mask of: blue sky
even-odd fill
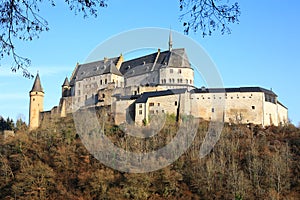
[[[232,33],[228,35],[222,35],[216,32],[212,36],[203,38],[200,33],[190,33],[188,36],[200,44],[210,56],[215,63],[222,77],[225,87],[258,86],[273,90],[279,97],[280,101],[289,108],[289,117],[296,126],[300,121],[300,112],[299,96],[297,87],[300,83],[300,62],[299,57],[300,37],[300,28],[299,24],[300,14],[297,9],[300,5],[300,1],[294,0],[283,1],[277,0],[254,1],[240,0],[241,12],[240,24],[232,26]],[[182,23],[178,19],[181,13],[179,9],[179,0],[173,1],[165,1],[157,0],[147,1],[141,0],[119,1],[109,0],[107,8],[101,9],[98,18],[90,17],[84,20],[81,14],[76,16],[59,0],[56,7],[41,6],[41,15],[49,21],[50,31],[42,33],[39,39],[29,42],[16,42],[16,48],[21,55],[29,57],[32,61],[30,71],[34,73],[39,70],[43,87],[45,92],[45,111],[58,104],[61,91],[61,85],[65,77],[70,76],[77,62],[83,63],[92,50],[99,44],[116,34],[133,29],[147,27],[156,27],[167,28],[171,26],[173,30],[183,33]],[[0,74],[1,81],[0,86],[1,91],[0,100],[0,115],[14,118],[21,117],[28,121],[29,92],[34,81],[22,78],[21,73],[10,73],[10,67],[11,62],[9,58],[1,59]],[[173,41],[174,48],[183,46],[176,46],[176,41]],[[166,36],[166,46],[161,48],[167,48],[168,39]],[[104,55],[109,57],[119,55]]]

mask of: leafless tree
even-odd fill
[[[55,1],[53,0],[44,1],[40,0],[3,0],[0,5],[0,14],[1,12],[0,21],[0,56],[1,60],[5,56],[11,56],[14,62],[11,68],[14,73],[18,70],[22,70],[23,76],[28,78],[32,78],[34,76],[28,71],[28,67],[31,63],[30,59],[29,59],[18,54],[15,45],[16,40],[27,41],[31,41],[34,39],[38,38],[40,33],[49,30],[48,23],[46,19],[39,15],[40,10],[39,8],[40,4],[45,3],[49,3],[50,6],[55,6]],[[83,17],[92,16],[97,17],[98,7],[107,7],[106,0],[65,0],[65,3],[70,7],[68,8],[76,13],[83,13]]]
[[[240,14],[240,5],[236,2],[231,5],[230,0],[198,0],[200,1],[192,0],[180,0],[180,8],[183,13],[180,17],[180,20],[183,21],[184,31],[187,35],[191,30],[195,32],[201,31],[203,36],[203,37],[207,35],[211,35],[213,31],[220,30],[221,34],[227,33],[231,33],[230,24],[238,23]]]

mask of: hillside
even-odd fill
[[[56,119],[43,123],[40,129],[30,132],[23,130],[17,132],[15,137],[1,142],[0,149],[0,199],[150,199],[246,199],[300,199],[300,130],[292,125],[281,127],[274,127],[262,128],[258,126],[234,125],[225,125],[220,139],[211,153],[203,159],[199,159],[199,148],[208,127],[208,122],[200,122],[196,138],[189,150],[174,163],[166,168],[153,172],[141,174],[121,173],[102,164],[87,151],[76,133],[72,116],[61,119]],[[115,142],[122,147],[126,144],[132,152],[141,150],[149,151],[147,141],[143,144],[136,139],[126,135],[117,127],[112,125],[108,119],[105,125],[106,134]],[[178,125],[173,116],[169,116],[165,125],[158,136],[153,138],[159,143],[151,149],[167,144]]]

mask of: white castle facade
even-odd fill
[[[41,107],[43,95],[44,94],[38,75],[30,93],[31,100],[30,107],[30,124],[34,125],[31,129],[36,128],[46,113],[54,114],[64,117],[68,114],[82,108],[102,106],[109,107],[115,123],[118,125],[124,123],[134,123],[140,125],[144,122],[149,121],[150,115],[165,114],[175,114],[179,119],[181,115],[189,115],[206,120],[213,120],[212,116],[219,114],[224,122],[237,123],[249,123],[258,124],[264,126],[285,124],[288,120],[288,111],[286,107],[278,101],[277,95],[273,91],[258,87],[218,88],[196,88],[194,85],[194,71],[190,64],[188,57],[184,48],[176,49],[172,49],[172,41],[169,39],[169,50],[161,52],[160,49],[154,53],[126,61],[122,55],[114,58],[105,58],[99,61],[83,64],[77,64],[70,78],[70,82],[67,77],[62,86],[62,96],[60,100],[59,105],[54,107],[51,111],[44,112]],[[39,105],[34,104],[35,95],[38,95]]]

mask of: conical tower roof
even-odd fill
[[[70,86],[70,84],[68,78],[66,77],[62,86],[62,87],[65,86]]]
[[[34,82],[32,89],[30,92],[43,92],[43,88],[42,88],[40,79],[39,74],[38,72]]]

